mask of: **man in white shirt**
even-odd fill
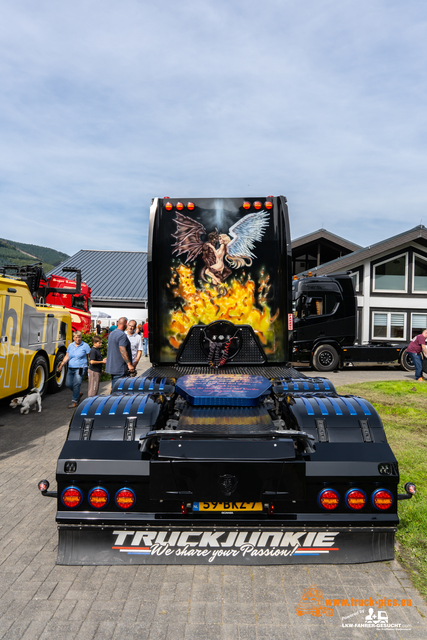
[[[136,333],[136,321],[131,319],[128,323],[126,332],[125,332],[129,340],[131,347],[132,359],[132,363],[136,371],[139,361],[141,357],[143,348],[143,344],[142,339],[140,335]]]

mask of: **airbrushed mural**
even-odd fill
[[[160,287],[163,300],[161,315],[162,333],[165,337],[161,349],[161,361],[175,361],[176,355],[190,328],[195,325],[208,324],[217,320],[227,320],[237,325],[248,324],[253,328],[269,360],[283,361],[283,335],[285,319],[279,301],[277,241],[274,237],[273,211],[264,209],[248,212],[242,208],[243,199],[215,200],[206,199],[201,202],[196,200],[194,211],[177,211],[175,204],[170,212],[162,210],[160,227],[163,255],[168,254],[161,270],[169,263],[168,277]],[[274,249],[269,250],[270,244],[276,248],[276,256]]]

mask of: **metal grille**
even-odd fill
[[[263,407],[239,408],[211,408],[197,409],[187,406],[182,413],[177,428],[198,433],[220,433],[245,434],[268,432],[276,429],[267,410]]]
[[[202,374],[221,375],[252,375],[264,377],[268,379],[277,378],[296,378],[301,379],[307,377],[292,367],[276,366],[239,366],[216,369],[209,367],[191,366],[171,365],[165,366],[159,365],[150,368],[140,375],[152,377],[157,376],[177,379],[185,375],[198,375]]]

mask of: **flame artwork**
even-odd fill
[[[227,235],[216,229],[208,234],[204,226],[195,220],[177,212],[175,220],[177,228],[173,236],[176,241],[173,245],[173,252],[177,257],[186,254],[185,260],[177,259],[171,267],[171,277],[167,286],[171,291],[177,304],[170,314],[168,333],[169,344],[175,349],[179,348],[191,327],[198,324],[208,324],[217,320],[228,320],[236,324],[249,324],[258,336],[266,354],[274,354],[277,347],[273,324],[279,316],[279,311],[272,312],[269,304],[270,278],[261,266],[257,269],[256,278],[252,278],[246,268],[253,267],[255,242],[260,242],[269,223],[268,212],[262,211],[255,214],[248,214],[231,226]],[[239,270],[238,274],[232,270]]]

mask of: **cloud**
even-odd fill
[[[322,226],[363,246],[426,221],[426,163],[425,84],[427,7],[417,0],[366,0],[338,3],[327,0],[269,0],[261,5],[253,0],[216,0],[151,3],[141,0],[59,3],[53,0],[23,1],[3,4],[0,32],[0,78],[4,97],[0,104],[2,237],[55,247],[72,254],[82,248],[137,250],[146,249],[149,206],[152,196],[258,196],[283,193],[288,197],[293,238]]]

